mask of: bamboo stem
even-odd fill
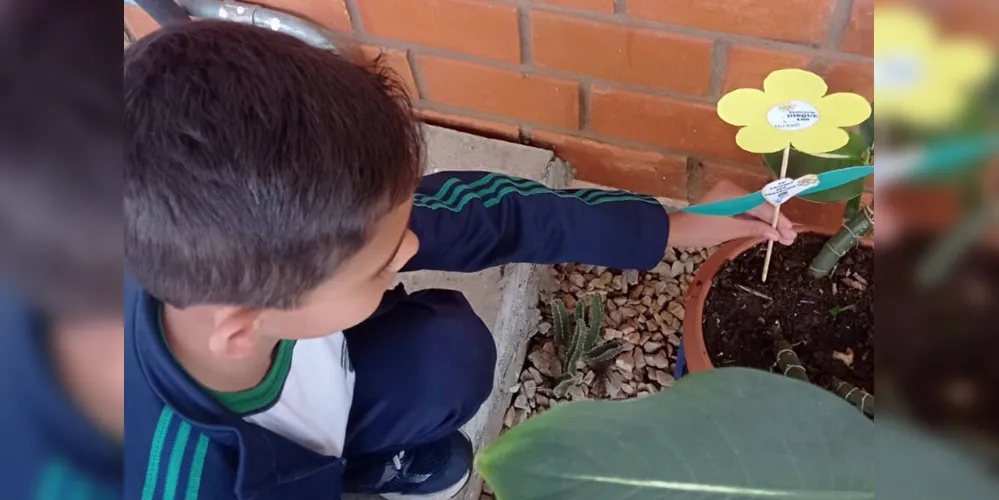
[[[858,245],[860,240],[872,231],[874,226],[874,213],[870,207],[865,207],[851,219],[844,224],[837,233],[826,241],[822,249],[813,259],[809,267],[809,273],[813,279],[823,278],[831,274],[835,269],[841,258],[849,251]]]
[[[767,249],[762,274],[761,281],[765,283],[768,275],[774,244],[774,240],[768,240]],[[789,158],[791,146],[790,143],[784,149],[782,160],[780,178],[785,178],[787,174]],[[775,206],[774,214],[771,225],[775,229],[778,224],[780,216],[781,205]]]
[[[783,339],[775,340],[775,347],[777,359],[777,364],[784,376],[797,379],[805,382],[809,381],[806,371],[792,347],[790,343]]]
[[[833,379],[835,393],[856,407],[865,414],[871,417],[875,417],[875,401],[874,396],[867,392],[844,381],[834,378]]]

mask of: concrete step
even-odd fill
[[[464,293],[477,313],[492,330],[499,351],[493,393],[477,414],[464,428],[477,451],[497,437],[501,430],[504,414],[510,403],[511,395],[505,390],[514,384],[524,361],[527,340],[540,320],[537,305],[542,282],[542,274],[537,266],[516,264],[472,274],[429,272],[410,273],[401,279],[410,291],[429,288],[455,289]],[[481,137],[427,125],[425,132],[428,148],[429,172],[451,170],[485,170],[533,180],[554,188],[564,188],[571,184],[571,169],[555,157],[551,151]],[[478,500],[482,486],[481,478],[476,475],[456,498],[463,500]],[[379,497],[347,496],[350,500],[370,500]]]

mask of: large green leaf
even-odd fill
[[[874,423],[836,396],[815,386],[762,371],[739,368],[725,368],[689,375],[667,391],[638,400],[582,402],[561,406],[511,429],[477,457],[476,467],[495,491],[499,500],[748,499],[874,499]]]
[[[796,178],[809,174],[818,174],[829,171],[856,166],[864,165],[863,155],[867,148],[866,141],[862,135],[851,132],[849,143],[844,147],[820,157],[811,155],[792,149],[789,157],[787,177]],[[834,203],[846,201],[861,195],[863,191],[865,181],[862,179],[827,191],[799,197],[805,200],[820,203]],[[766,165],[778,176],[780,175],[783,151],[775,153],[763,154]]]
[[[875,464],[879,500],[979,500],[999,497],[999,482],[984,465],[940,438],[924,434],[903,422],[889,419],[879,419],[877,426]]]

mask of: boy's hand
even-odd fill
[[[731,240],[749,237],[761,237],[778,242],[784,245],[790,245],[797,236],[793,223],[783,215],[779,217],[777,229],[771,227],[775,207],[767,202],[746,214],[733,217],[721,217],[697,215],[684,212],[677,212],[670,215],[670,230],[668,246],[684,248],[692,247],[697,248],[712,247]],[[725,180],[714,186],[693,204],[709,203],[743,196],[750,193]]]

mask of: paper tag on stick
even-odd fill
[[[785,178],[776,180],[766,185],[761,192],[766,201],[775,206],[779,206],[801,193],[819,184],[819,179],[817,175],[809,174],[797,179]]]

